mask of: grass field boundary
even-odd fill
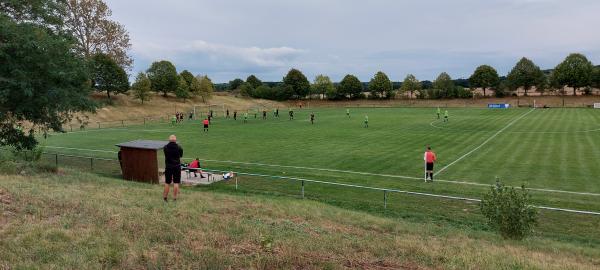
[[[433,197],[456,200],[476,202],[480,202],[480,199],[448,195],[420,192],[403,190],[390,188],[386,188],[367,186],[352,184],[331,182],[313,179],[302,178],[293,176],[279,176],[246,172],[236,171],[232,171],[238,175],[242,175],[276,179],[281,180],[281,179],[298,181],[328,185],[339,186],[363,189],[397,193]],[[535,207],[540,209],[590,215],[600,215],[600,212],[553,207],[532,205]],[[92,158],[100,160],[107,160],[118,161],[114,159],[99,158],[87,156],[70,155],[64,154],[43,152],[46,154],[82,158]],[[203,168],[204,171],[223,173],[231,172],[231,170],[219,170],[207,168]],[[383,196],[387,198],[385,194]],[[236,186],[237,188],[237,181]]]
[[[233,171],[236,175],[242,175],[277,179],[281,179],[323,184],[328,185],[356,188],[380,191],[406,194],[432,197],[475,202],[481,202],[481,199],[463,197],[430,193],[409,191],[405,190],[384,188],[350,184],[330,182],[326,181],[302,178],[290,176],[278,176],[261,174],[245,172]],[[596,215],[600,216],[600,212],[552,207],[545,206],[531,205],[536,208],[553,211],[557,211],[580,214],[592,215]],[[210,169],[202,169],[205,171],[224,173],[231,172],[227,171]]]
[[[521,119],[535,110],[535,108],[532,108],[532,109],[516,118],[507,124],[506,126],[499,130],[479,145],[452,162],[442,168],[435,173],[434,176],[438,175],[444,171],[449,167],[453,165],[466,157],[476,151],[482,147],[505,130]]]
[[[308,170],[322,171],[335,172],[360,175],[384,177],[417,180],[422,181],[424,178],[418,177],[404,176],[400,175],[382,174],[366,172],[361,172],[345,170],[296,166],[271,164],[248,162],[235,161],[225,160],[227,161],[210,159],[198,159],[205,162],[237,164],[258,166],[271,167],[288,168]],[[600,196],[600,193],[581,192],[538,188],[525,188],[528,190],[541,192],[560,193],[588,196]],[[117,154],[117,151],[100,150],[90,149],[74,148],[54,146],[44,146],[50,148],[93,152]],[[436,181],[445,183],[489,187],[490,184],[477,183],[473,182],[450,180],[436,179]],[[182,158],[185,160],[191,160],[194,158]]]

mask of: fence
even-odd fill
[[[238,176],[246,176],[279,181],[283,180],[292,181],[300,184],[298,192],[301,198],[305,198],[306,194],[305,187],[309,184],[313,184],[350,189],[376,192],[380,193],[382,199],[381,204],[384,210],[388,208],[389,200],[389,195],[393,193],[437,198],[451,200],[465,201],[470,202],[477,203],[481,201],[480,199],[438,194],[411,191],[388,188],[375,187],[353,184],[331,182],[319,180],[302,178],[298,177],[269,175],[239,171],[235,172],[235,190],[239,190],[240,184],[238,180]],[[40,162],[60,167],[73,167],[108,176],[117,177],[121,175],[121,170],[118,160],[114,159],[101,158],[90,156],[84,156],[47,152],[42,152]],[[600,216],[600,212],[580,210],[543,206],[533,206],[539,209],[572,213],[590,215]],[[202,169],[205,171],[215,173],[226,173],[231,171],[212,169]],[[27,151],[23,153],[27,156]]]
[[[70,123],[63,125],[63,129],[66,131],[74,132],[73,131],[89,129],[114,128],[132,126],[137,126],[149,124],[164,123],[168,123],[173,116],[172,114],[165,114],[167,115],[149,116],[137,118],[132,118],[120,120],[108,121],[94,121],[82,123]],[[188,115],[184,115],[184,120],[188,120]]]

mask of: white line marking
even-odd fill
[[[342,173],[362,175],[384,177],[404,179],[417,180],[422,181],[422,177],[416,177],[397,175],[362,172],[335,169],[294,166],[248,162],[244,162],[227,160],[201,159],[200,160],[207,162],[238,164],[269,167],[289,168],[308,170],[322,171],[337,172]],[[580,192],[550,189],[536,188],[526,188],[529,190],[542,192],[561,193],[577,195],[596,196],[600,196],[600,193]],[[44,146],[47,148],[63,149],[67,150],[86,151],[95,152],[116,154],[118,151],[113,151],[89,149],[75,148],[52,146]],[[476,182],[463,181],[447,180],[437,179],[434,181],[455,184],[464,185],[483,186],[488,187],[492,184],[474,183]],[[192,160],[192,158],[184,158],[184,160]]]
[[[535,110],[535,107],[512,121],[503,128],[501,129],[491,136],[478,146],[452,162],[441,169],[434,173],[434,176],[438,175],[449,167],[461,160],[472,153],[476,151],[482,147],[498,135],[518,121],[527,115]]]

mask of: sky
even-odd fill
[[[113,12],[112,18],[125,26],[130,35],[132,47],[130,52],[135,61],[132,74],[146,70],[153,61],[168,60],[176,65],[178,72],[186,69],[195,74],[207,75],[215,82],[227,82],[235,78],[245,78],[252,74],[264,81],[280,81],[291,68],[298,68],[312,81],[317,74],[324,74],[337,82],[347,74],[353,74],[363,81],[369,81],[377,71],[383,71],[394,81],[402,81],[407,74],[414,74],[419,80],[433,80],[443,71],[455,78],[468,78],[478,65],[487,64],[496,68],[500,75],[506,75],[521,57],[528,57],[543,69],[553,68],[571,52],[583,53],[595,64],[600,64],[600,0],[377,0],[188,0],[105,0]]]

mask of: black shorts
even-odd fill
[[[168,184],[174,183],[176,184],[180,184],[181,180],[181,169],[179,168],[166,168],[165,171],[165,183]]]
[[[426,163],[426,170],[431,171],[433,170],[434,164],[435,163]]]
[[[204,124],[204,128],[206,129],[210,126],[209,125]]]

